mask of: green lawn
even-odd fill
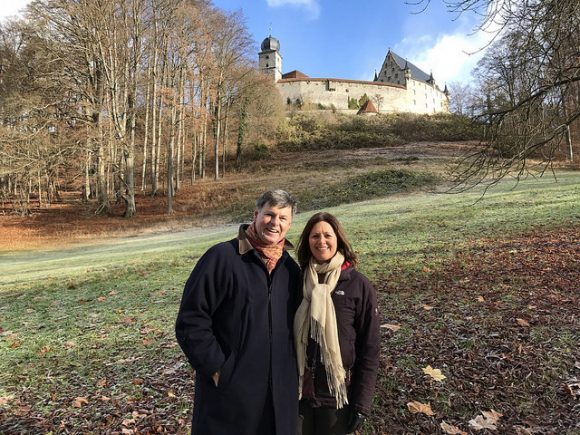
[[[0,433],[129,430],[154,430],[161,427],[171,433],[185,432],[191,414],[192,379],[173,337],[173,324],[184,283],[196,260],[209,245],[235,235],[233,226],[206,232],[169,235],[75,249],[62,252],[0,255]],[[539,232],[576,226],[580,223],[580,172],[559,173],[557,183],[550,177],[524,180],[517,185],[507,181],[481,196],[481,190],[452,195],[419,193],[393,196],[326,209],[339,217],[360,256],[360,268],[381,289],[387,276],[392,286],[406,286],[418,276],[441,270],[460,253],[528,232]],[[408,303],[415,296],[404,293],[405,300],[397,300],[397,293],[388,296],[393,308],[388,310],[388,315],[410,309]],[[411,353],[394,362],[397,367],[413,370],[426,364]],[[297,215],[289,237],[294,243],[311,212]],[[381,386],[393,382],[393,388],[404,388],[385,369],[381,376]],[[392,340],[412,340],[413,329],[403,329]],[[460,342],[465,348],[478,347],[477,336]],[[429,318],[414,319],[426,322],[451,321]],[[537,335],[550,334],[549,330],[538,329]],[[566,328],[570,338],[579,331]],[[426,302],[418,292],[416,303]],[[521,402],[522,410],[532,405]]]

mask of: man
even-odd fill
[[[192,435],[295,435],[297,430],[298,381],[292,327],[299,287],[299,267],[286,251],[291,246],[285,237],[296,209],[296,202],[285,190],[266,191],[257,201],[252,223],[240,226],[238,238],[212,246],[199,260],[186,284],[176,324],[176,336],[182,349],[196,372]]]

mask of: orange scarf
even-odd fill
[[[246,235],[248,240],[256,251],[258,252],[268,271],[270,274],[283,254],[285,239],[281,239],[277,244],[265,244],[259,237],[255,228],[255,222],[252,222],[246,230]]]

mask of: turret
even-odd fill
[[[275,83],[282,78],[282,58],[279,52],[280,44],[278,40],[270,35],[270,36],[264,39],[261,45],[261,51],[259,54],[259,66],[260,70],[271,76]]]

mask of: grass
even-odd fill
[[[62,257],[54,253],[33,253],[2,256],[0,296],[0,432],[96,432],[161,428],[173,433],[186,433],[189,419],[193,380],[173,337],[173,324],[184,283],[197,258],[209,245],[234,235],[234,227],[182,234],[177,233],[70,250]],[[476,410],[500,406],[488,392],[483,395],[479,406],[469,402],[460,392],[461,378],[435,389],[417,388],[418,369],[428,364],[453,366],[450,354],[468,355],[485,362],[490,343],[499,344],[492,334],[506,324],[507,310],[522,310],[522,294],[509,289],[524,289],[526,282],[492,282],[455,297],[438,289],[437,273],[443,273],[452,261],[459,267],[469,267],[471,260],[458,258],[461,253],[484,250],[498,241],[527,232],[547,232],[555,228],[577,227],[580,217],[580,173],[561,173],[556,184],[553,179],[529,179],[516,186],[505,182],[482,197],[480,190],[454,195],[420,193],[398,194],[363,202],[327,208],[330,204],[367,194],[365,183],[370,187],[394,175],[416,186],[425,180],[380,170],[367,176],[325,187],[329,203],[311,203],[312,211],[323,207],[340,218],[361,258],[361,270],[373,280],[381,292],[384,322],[398,321],[404,325],[398,333],[385,336],[387,362],[382,367],[376,417],[366,431],[397,428],[394,422],[412,418],[399,398],[402,391],[415,391],[415,400],[433,400],[442,413],[454,415],[457,422],[474,418]],[[522,337],[524,347],[545,346],[546,340],[553,340],[539,371],[551,382],[567,373],[577,353],[574,345],[577,332],[569,321],[561,326],[556,337],[550,324]],[[478,313],[480,306],[474,298],[485,290],[495,295],[502,308]],[[289,236],[294,242],[311,212],[298,215]],[[513,386],[527,392],[541,388],[540,376]],[[523,416],[537,411],[537,405],[522,399],[510,411],[519,406]],[[480,388],[492,386],[493,369],[483,369]],[[420,307],[427,302],[439,311],[447,304],[449,311],[442,317]],[[429,340],[429,334],[446,337],[445,346]],[[466,277],[444,282],[470,287]],[[544,389],[552,398],[560,396],[553,384]],[[433,434],[431,423],[421,420],[417,425]],[[393,418],[386,427],[381,419]],[[390,352],[397,352],[389,366]],[[515,398],[524,393],[511,390]],[[45,265],[37,264],[44,257]]]

